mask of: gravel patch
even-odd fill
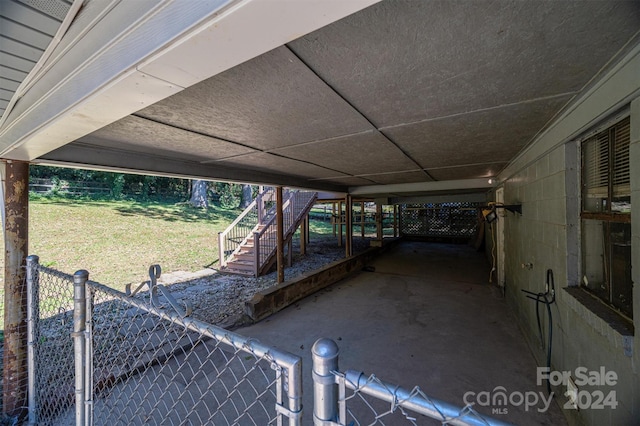
[[[277,284],[277,275],[275,271],[257,278],[220,273],[213,270],[205,270],[194,273],[176,272],[162,275],[157,282],[166,286],[178,301],[189,303],[193,311],[191,316],[205,322],[225,328],[234,328],[245,324],[249,319],[244,315],[245,310],[244,303],[249,300],[258,292],[264,290]],[[331,237],[313,239],[307,247],[307,252],[304,256],[299,254],[299,242],[294,244],[293,266],[285,268],[285,280],[288,281],[308,272],[319,269],[328,264],[344,258],[345,251],[344,247],[338,247],[336,238]],[[359,253],[370,247],[370,239],[354,238],[353,243],[353,254]]]

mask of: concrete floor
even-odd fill
[[[374,374],[382,380],[410,389],[417,385],[429,396],[461,406],[466,392],[492,392],[496,387],[503,386],[507,394],[532,392],[545,394],[544,386],[536,386],[536,364],[515,321],[499,291],[488,283],[489,267],[483,254],[463,245],[432,244],[404,241],[371,263],[374,272],[362,272],[304,300],[257,324],[236,331],[241,334],[299,355],[303,358],[304,380],[304,424],[312,424],[311,347],[317,339],[324,337],[335,339],[340,349],[339,363],[341,371],[352,369]],[[523,425],[562,425],[567,423],[554,400],[546,412],[539,412],[545,405],[541,402],[530,407],[506,405],[506,413],[492,415],[492,406],[475,406],[477,411],[503,421]]]

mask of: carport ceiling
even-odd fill
[[[236,176],[240,180],[346,191],[350,187],[380,185],[377,195],[400,195],[402,186],[431,181],[451,181],[486,178],[496,175],[582,92],[635,43],[640,25],[640,10],[638,2],[444,1],[383,1],[203,81],[43,156],[58,161],[110,162],[133,168],[131,160],[140,157],[182,162],[186,175],[191,164],[209,170],[213,178],[220,169],[220,177]]]

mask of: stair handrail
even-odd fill
[[[250,225],[245,227],[253,230],[261,221],[265,214],[264,210],[262,208],[262,201],[265,195],[270,195],[274,188],[268,188],[260,193],[224,231],[218,233],[218,240],[219,262],[221,268],[227,265],[229,259],[242,243],[243,242],[233,241],[236,245],[227,255],[227,249],[228,235],[232,233],[246,217],[255,211],[256,215],[256,220],[251,220]],[[251,234],[251,231],[248,231],[243,234],[243,241],[247,239]]]
[[[301,213],[307,210],[314,203],[317,196],[315,192],[303,191],[297,190],[288,192],[286,201],[284,201],[282,206],[284,219],[288,223],[283,223],[285,231],[283,233],[284,241],[290,239],[300,219]],[[255,271],[256,276],[272,255],[275,249],[277,244],[274,243],[266,246],[264,251],[260,245],[261,238],[273,225],[276,219],[275,215],[265,222],[263,228],[253,233],[254,239]],[[311,196],[306,200],[301,196],[309,194]],[[305,202],[300,205],[301,200]]]

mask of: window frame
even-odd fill
[[[613,239],[610,231],[612,223],[627,224],[631,227],[631,211],[621,212],[612,210],[614,198],[614,181],[617,173],[615,156],[616,148],[616,141],[619,136],[617,132],[618,127],[630,127],[630,116],[625,116],[612,123],[608,123],[605,128],[601,128],[587,137],[581,140],[579,145],[580,159],[580,226],[582,230],[582,234],[580,246],[582,259],[586,252],[585,243],[585,221],[600,221],[607,232],[603,232],[604,246],[611,249]],[[598,141],[606,131],[608,133],[607,138],[607,194],[606,199],[602,199],[606,207],[603,211],[592,211],[586,209],[585,201],[587,190],[586,176],[603,173],[599,171],[592,171],[587,174],[586,167],[602,163],[596,159],[587,162],[584,146],[588,143]],[[613,251],[603,249],[602,254],[603,274],[608,293],[606,297],[590,288],[581,278],[580,287],[588,292],[614,311],[629,321],[633,321],[633,301],[631,301],[631,308],[628,312],[615,303],[613,272],[611,266],[614,260]],[[580,274],[584,279],[587,270],[586,266],[582,260]],[[623,285],[629,285],[633,296],[633,283],[631,279],[628,283],[623,282]],[[629,174],[631,165],[629,161],[626,161],[626,173]],[[609,269],[605,268],[605,264],[609,265]],[[629,263],[628,268],[632,268]]]

